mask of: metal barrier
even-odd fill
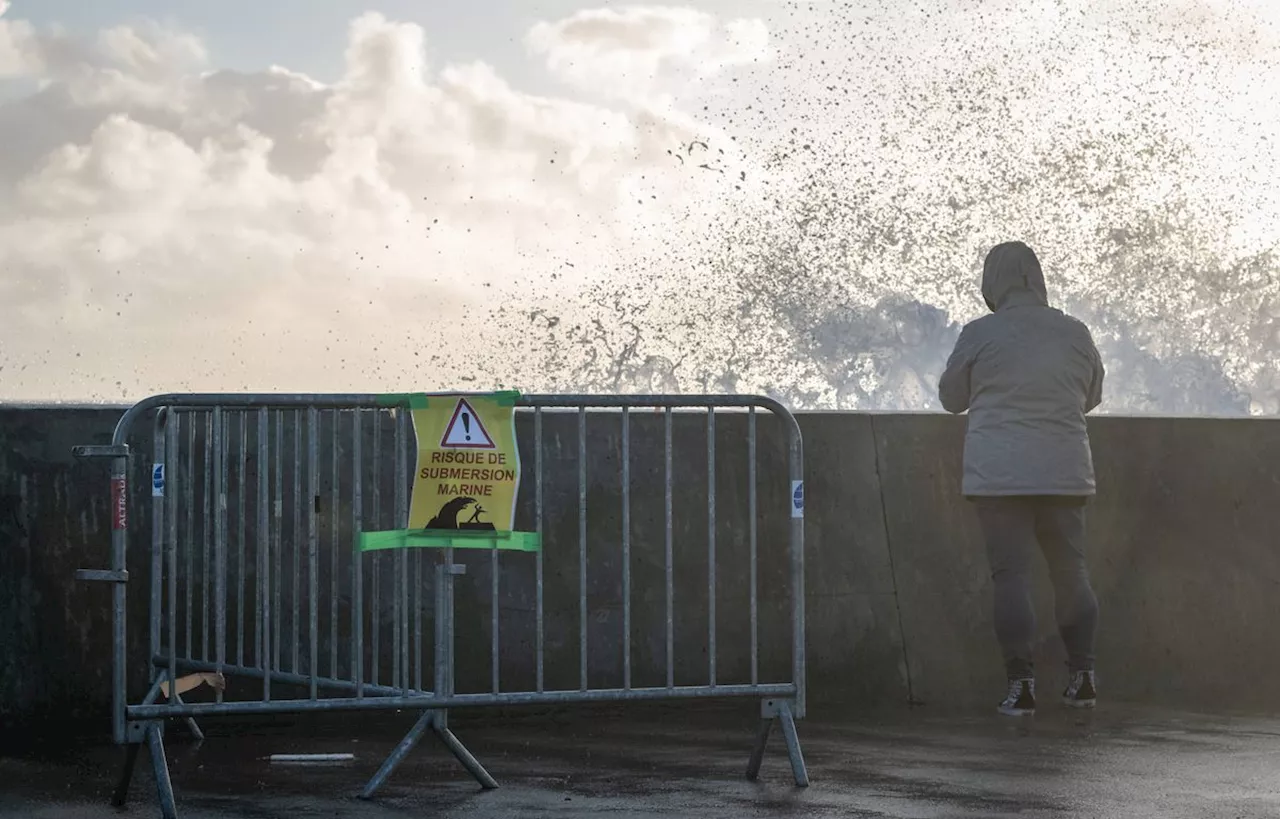
[[[109,458],[112,535],[110,569],[78,571],[77,579],[112,582],[113,735],[128,751],[114,802],[123,805],[139,749],[148,745],[164,816],[177,816],[163,742],[166,720],[184,718],[198,736],[197,718],[217,716],[394,709],[421,710],[421,717],[361,793],[372,796],[430,728],[486,789],[498,785],[448,728],[448,710],[461,707],[735,697],[759,698],[763,722],[746,773],[756,778],[773,723],[781,724],[797,786],[809,784],[794,724],[805,712],[802,447],[798,424],[785,408],[770,399],[744,396],[523,396],[518,403],[519,444],[533,455],[522,479],[518,514],[544,537],[537,554],[414,549],[361,554],[359,533],[405,526],[414,446],[406,396],[193,394],[150,397],[124,412],[110,445],[76,447],[77,456]],[[149,567],[149,687],[141,701],[128,693],[127,555],[136,509],[130,485],[130,437],[148,416],[154,416]],[[455,584],[469,561],[488,579],[489,609],[455,618]],[[779,422],[786,470],[759,471],[758,409]],[[211,701],[189,702],[181,697],[184,674],[251,682],[217,689]],[[490,669],[459,691],[456,658],[460,642],[478,660],[486,641]],[[717,517],[717,486],[745,499],[746,521]],[[700,482],[693,500],[676,481],[677,453]],[[774,629],[789,650],[761,655],[761,625]],[[696,627],[676,618],[677,596],[707,618]],[[743,445],[729,448],[718,440],[740,429]],[[699,576],[695,592],[679,576],[686,569]],[[691,448],[684,439],[702,429],[706,442]],[[698,643],[678,656],[676,638]],[[430,656],[431,679],[423,685],[424,656]],[[772,674],[764,665],[790,654]],[[705,667],[685,661],[705,651]],[[759,547],[771,539],[786,550]],[[635,514],[657,505],[661,514]]]

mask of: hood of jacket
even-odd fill
[[[1009,242],[995,246],[987,255],[984,264],[982,284],[982,293],[987,305],[992,312],[1008,307],[1030,305],[1048,306],[1047,292],[1042,269],[1035,252],[1027,245],[1021,242]]]

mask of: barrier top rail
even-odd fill
[[[373,394],[361,393],[346,394],[304,393],[168,393],[143,399],[125,411],[115,429],[112,444],[117,446],[127,443],[129,431],[140,415],[164,407],[191,406],[255,407],[264,403],[281,408],[291,407],[325,409],[367,409],[407,407],[414,393]],[[803,457],[799,450],[800,432],[798,424],[789,410],[776,399],[754,395],[576,394],[521,394],[517,403],[521,407],[606,409],[627,407],[718,408],[758,408],[768,410],[787,422],[795,459]],[[489,394],[482,392],[451,392],[447,395],[476,396]],[[796,459],[792,470],[803,473],[803,463]]]

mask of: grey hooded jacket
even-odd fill
[[[964,326],[938,386],[941,403],[951,413],[969,412],[964,454],[963,494],[970,496],[1056,495],[1085,496],[1095,494],[1095,478],[1085,416],[1101,403],[1104,367],[1087,326],[1048,305],[1044,276],[1033,250],[1021,242],[998,245],[989,252],[984,265],[982,291],[991,313]]]

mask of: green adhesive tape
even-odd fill
[[[407,406],[412,410],[429,409],[431,398],[447,395],[471,395],[466,393],[450,394],[439,393],[435,394],[423,393],[394,393],[378,395],[377,400],[379,406],[390,408]],[[480,393],[470,396],[476,398],[486,398],[503,407],[515,406],[521,398],[521,393],[517,390],[507,390],[488,393]]]
[[[491,550],[495,549],[536,553],[541,549],[541,537],[538,533],[526,532],[482,532],[459,530],[393,530],[389,531],[364,532],[360,536],[360,548],[361,552],[408,548],[454,548]]]

